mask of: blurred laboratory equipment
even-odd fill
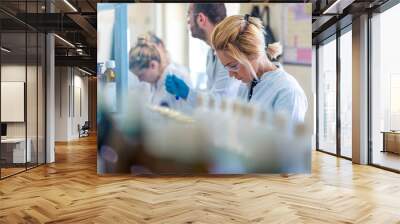
[[[255,173],[309,173],[311,169],[311,144],[307,127],[302,123],[289,123],[290,120],[286,114],[262,110],[260,106],[237,100],[216,100],[206,93],[202,93],[197,96],[197,104],[192,114],[188,115],[170,108],[153,105],[144,100],[145,94],[139,89],[129,91],[127,108],[117,115],[110,113],[106,116],[109,130],[103,138],[107,139],[99,149],[99,156],[101,157],[104,173],[131,173],[135,175],[194,174],[232,174]]]
[[[105,98],[104,98],[107,109],[111,112],[116,112],[117,110],[117,100],[116,95],[117,97],[116,88],[116,77],[117,75],[115,71],[115,61],[111,60],[110,60],[105,63],[106,69],[103,76],[104,80],[104,94]]]

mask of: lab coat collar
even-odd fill
[[[276,69],[272,71],[266,72],[259,78],[259,82],[264,80],[270,77],[271,77],[272,74],[279,73],[283,71],[283,68],[281,66],[277,66],[277,69]]]
[[[272,71],[266,72],[259,77],[257,81],[257,84],[264,80],[269,78],[269,76],[270,78],[272,74],[277,73],[283,71],[283,69],[281,67],[277,66],[277,69],[276,69]],[[248,84],[247,82],[247,85],[250,89],[250,87],[252,83],[253,82],[249,82]]]
[[[216,53],[213,48],[210,48],[208,53],[210,58],[212,61],[213,63],[215,61],[217,56]]]

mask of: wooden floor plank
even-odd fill
[[[0,223],[400,223],[400,175],[373,167],[352,164],[351,162],[318,152],[313,152],[312,174],[282,176],[278,175],[258,175],[182,177],[136,177],[123,175],[113,176],[98,176],[96,172],[96,137],[88,137],[80,140],[56,145],[56,163],[42,166],[0,181]]]

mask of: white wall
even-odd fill
[[[136,3],[134,4],[128,4],[128,25],[130,41],[129,43],[132,48],[136,42],[138,36],[143,34],[149,31],[155,31],[156,7],[158,4],[150,3],[152,4],[144,3]]]
[[[129,40],[130,47],[135,46],[138,36],[142,35],[149,31],[153,32],[162,39],[163,39],[167,49],[169,49],[169,53],[173,61],[186,66],[189,64],[188,55],[188,45],[189,39],[187,27],[187,21],[186,17],[188,4],[175,3],[163,4],[162,3],[154,4],[139,3],[137,4],[128,4],[128,25],[130,42]]]
[[[29,76],[31,74],[36,74],[36,67],[31,66],[25,67],[25,65],[2,65],[1,70],[1,81],[11,81],[26,82],[25,78],[26,74],[26,68]],[[25,137],[25,122],[7,122],[7,137]],[[36,97],[36,89],[28,88],[27,96],[28,96],[27,102],[28,106],[36,108],[36,101],[34,105],[29,105],[33,100],[29,98]],[[34,120],[36,121],[36,112],[33,117],[30,115],[34,114],[28,113],[27,116],[28,123]],[[29,80],[30,84],[36,85],[36,82],[31,84],[32,80]],[[1,108],[1,110],[5,110],[8,108]],[[32,126],[33,125],[28,125],[28,128]],[[29,112],[32,111],[31,108],[30,108]],[[28,129],[28,136],[30,132]],[[35,128],[36,130],[36,125]]]
[[[26,85],[26,107],[21,109],[28,115],[25,122],[7,122],[7,137],[12,138],[25,138],[25,134],[30,141],[33,161],[36,162],[36,154],[38,149],[40,163],[44,163],[44,144],[45,146],[44,137],[45,132],[44,129],[45,122],[44,113],[44,79],[43,81],[44,75],[41,67],[31,66],[27,66],[19,64],[5,64],[1,66],[1,81],[13,81],[24,82]],[[1,108],[1,110],[8,110],[11,108]],[[6,95],[1,97],[7,97]]]
[[[113,26],[115,18],[115,10],[103,10],[98,12],[97,21],[98,26],[97,27],[97,46],[102,46],[97,48],[97,61],[100,62],[104,62],[110,59],[111,58],[112,44],[111,46],[113,34]]]
[[[18,81],[25,82],[26,80],[25,81],[26,70],[25,65],[2,65],[1,70],[1,80],[4,81]],[[25,122],[13,122],[11,123],[7,123],[7,137],[25,137]],[[6,110],[6,108],[1,108],[1,110]],[[32,69],[28,67],[28,70]]]
[[[67,141],[79,138],[78,137],[78,124],[83,125],[85,121],[88,121],[88,78],[83,76],[84,74],[75,68],[67,67],[56,67],[56,77],[55,108],[56,131],[55,136],[55,141]],[[83,112],[80,113],[80,105]]]
[[[165,8],[165,12],[163,21],[165,29],[164,34],[161,38],[163,38],[165,42],[166,48],[169,49],[169,53],[173,61],[183,65],[188,66],[189,62],[188,57],[188,45],[189,39],[187,27],[187,17],[186,19],[187,12],[187,8],[188,4],[175,3],[173,4],[162,4]]]
[[[74,84],[74,97],[73,95],[74,103],[73,101],[74,106],[72,109],[72,114],[71,133],[72,138],[77,138],[79,134],[77,128],[78,124],[83,125],[85,121],[88,121],[88,78],[86,77],[80,76],[84,73],[80,73],[76,74],[77,70],[75,70],[74,81],[73,86]]]
[[[67,67],[56,67],[55,70],[55,87],[56,85],[55,92],[55,141],[66,141],[68,138],[68,134],[67,117],[69,116],[68,111],[68,99],[69,101],[68,93],[69,79],[68,75],[66,75],[69,71]]]

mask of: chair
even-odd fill
[[[85,121],[85,122],[81,127],[78,123],[78,128],[79,138],[83,137],[87,137],[89,135],[89,131],[90,127],[89,121]]]

